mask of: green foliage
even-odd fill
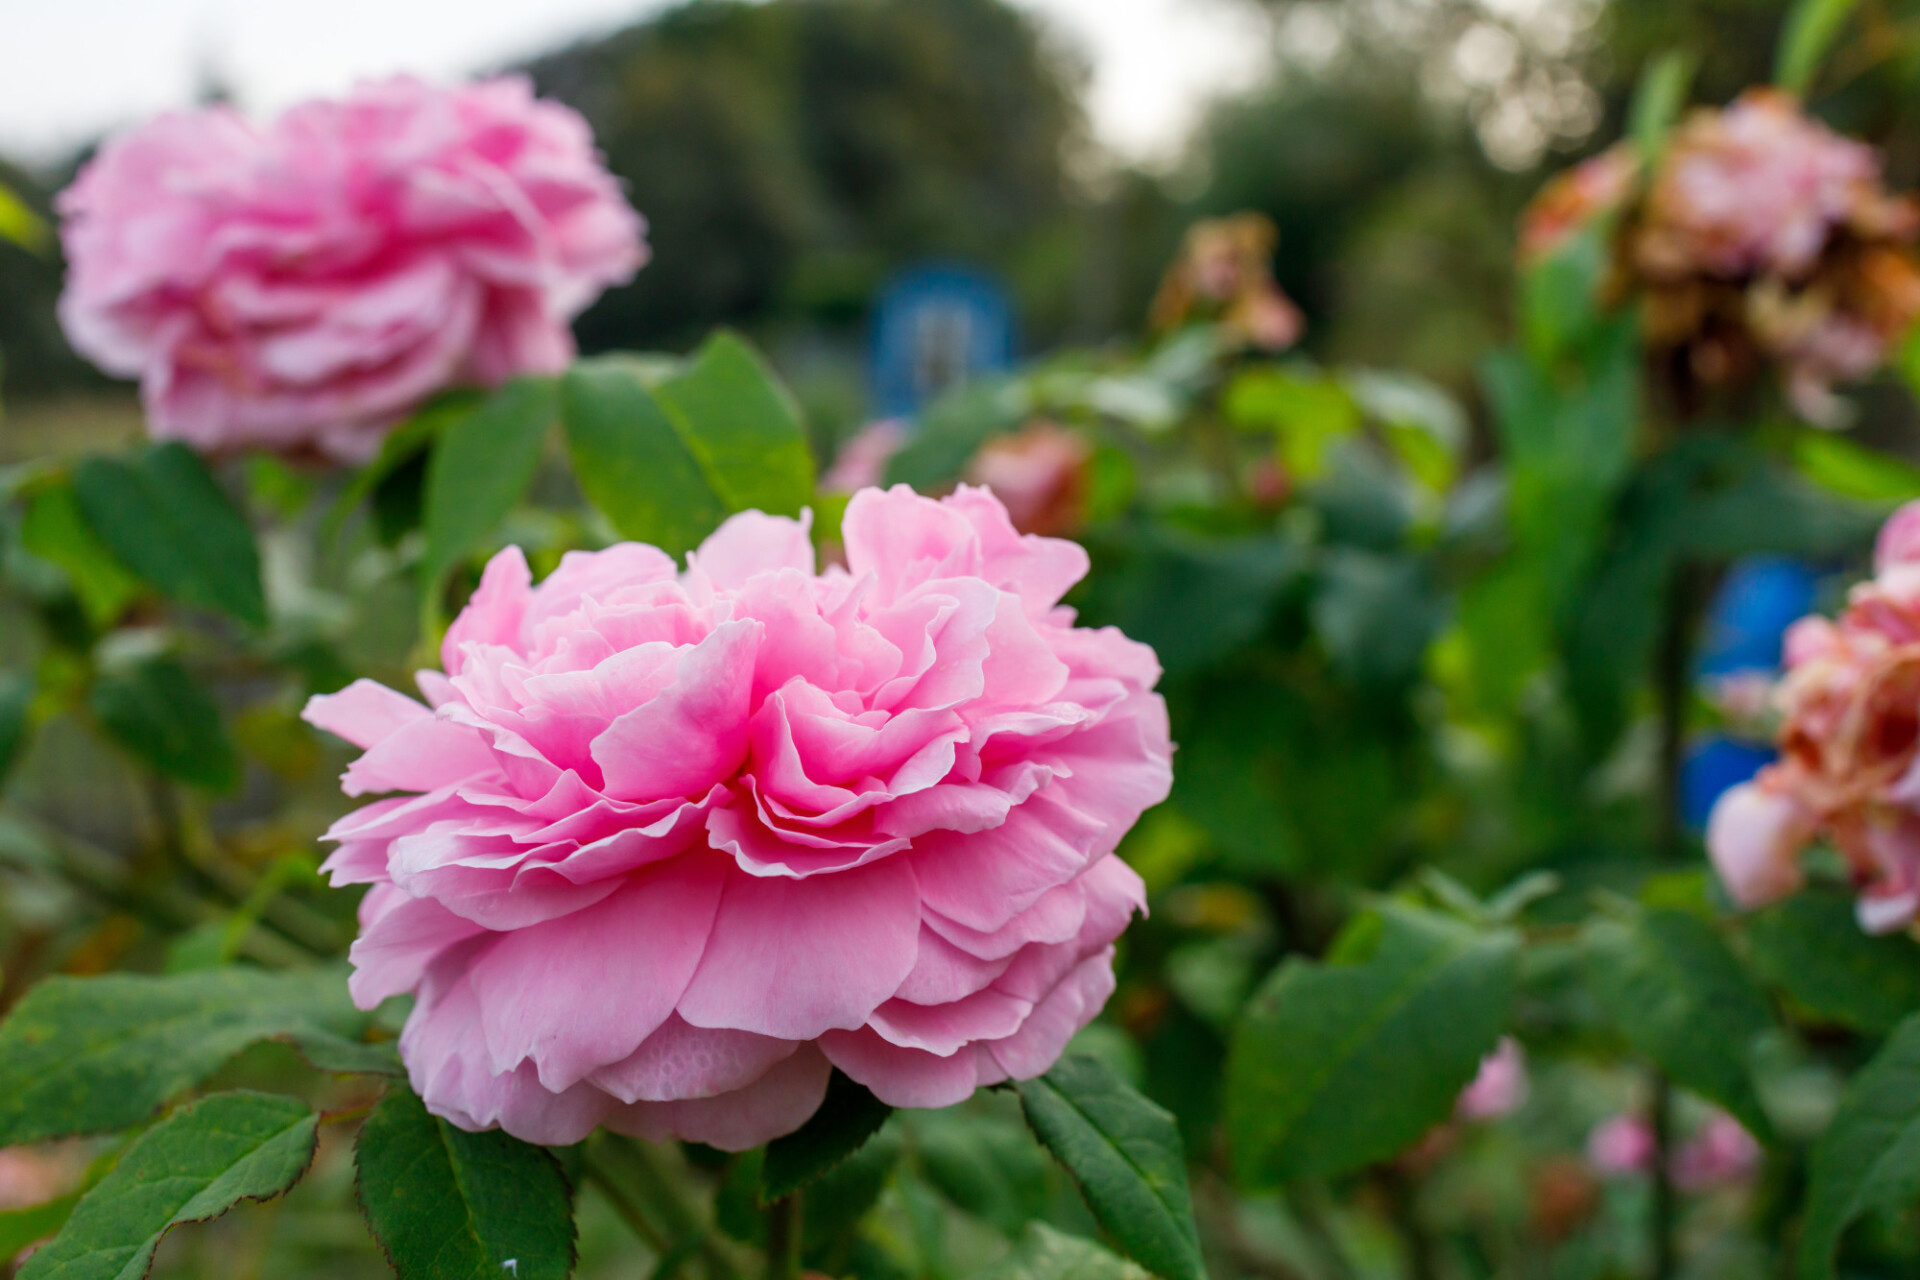
[[[1681,115],[1695,70],[1693,58],[1675,49],[1650,62],[1642,73],[1629,111],[1628,131],[1644,163],[1653,164],[1665,148],[1667,134]]]
[[[813,493],[813,462],[797,410],[788,392],[775,381],[763,361],[738,336],[723,330],[708,338],[681,371],[661,382],[656,391],[660,400],[679,421],[687,443],[728,512],[758,509],[771,514],[797,516]]]
[[[1256,992],[1235,1032],[1227,1068],[1226,1111],[1235,1169],[1242,1184],[1253,1189],[1358,1168],[1396,1154],[1450,1114],[1454,1100],[1505,1028],[1518,974],[1518,941],[1508,930],[1483,931],[1430,911],[1390,902],[1357,922],[1324,964],[1290,958]]]
[[[1011,1238],[1020,1235],[1026,1224],[1046,1210],[1049,1193],[1046,1160],[1026,1127],[968,1109],[902,1112],[922,1176],[948,1200]]]
[[[1839,893],[1812,891],[1792,896],[1761,911],[1752,920],[1750,931],[1753,966],[1763,979],[1781,988],[1799,1005],[1817,1017],[1870,1033],[1885,1033],[1920,1006],[1920,944],[1905,934],[1871,936],[1860,928],[1851,903]]]
[[[20,534],[24,549],[63,570],[90,623],[98,629],[116,621],[143,590],[140,580],[122,566],[88,525],[72,483],[59,482],[47,485],[31,496],[22,515]]]
[[[1846,1226],[1873,1209],[1905,1207],[1920,1196],[1920,1014],[1904,1020],[1873,1059],[1851,1083],[1812,1155],[1806,1212],[1800,1240],[1799,1273],[1804,1280],[1822,1280],[1835,1274],[1834,1255]]]
[[[1099,1224],[1130,1256],[1166,1280],[1206,1280],[1192,1213],[1181,1141],[1174,1117],[1138,1094],[1095,1057],[1070,1053],[1044,1076],[1017,1084],[1027,1119],[1037,1136],[1071,1173]]]
[[[139,1138],[100,1183],[82,1197],[56,1238],[30,1258],[20,1272],[21,1280],[141,1280],[150,1269],[155,1248],[174,1226],[216,1218],[244,1200],[268,1200],[288,1190],[305,1172],[315,1153],[318,1117],[305,1103],[284,1096],[247,1092],[213,1094],[175,1112]]]
[[[496,1280],[506,1274],[525,1280],[562,1280],[571,1273],[576,1255],[569,1189],[552,1154],[497,1131],[469,1133],[429,1114],[415,1095],[402,1088],[391,1092],[369,1117],[356,1144],[359,1198],[367,1219],[400,1280]]]
[[[791,1194],[825,1175],[863,1147],[885,1123],[893,1108],[876,1100],[868,1090],[836,1069],[831,1075],[826,1096],[819,1109],[799,1130],[768,1143],[759,1196],[768,1203]]]
[[[177,658],[162,653],[102,672],[90,694],[90,707],[108,733],[135,756],[167,776],[217,791],[229,791],[239,783],[239,757],[222,723],[219,708]]]
[[[4,786],[7,776],[24,749],[28,738],[30,713],[34,692],[33,682],[23,673],[0,671],[0,786]]]
[[[457,416],[440,429],[426,468],[423,515],[426,544],[423,573],[430,600],[447,573],[467,557],[522,497],[538,468],[545,440],[558,412],[557,388],[550,379],[522,378],[512,381],[464,416]]]
[[[357,1044],[370,1019],[349,1003],[341,970],[332,966],[281,974],[235,967],[159,977],[115,973],[92,978],[51,977],[34,986],[0,1025],[0,1146],[124,1128],[140,1123],[161,1105],[209,1075],[240,1050],[262,1039],[285,1039],[337,1069],[373,1070],[381,1060],[371,1053],[361,1059]]]
[[[12,1258],[29,1246],[46,1240],[57,1233],[70,1216],[81,1197],[76,1191],[29,1207],[0,1211],[0,1256]]]
[[[681,428],[620,357],[608,357],[575,365],[562,380],[562,415],[574,468],[585,494],[623,536],[651,543],[677,556],[692,548],[721,522],[728,510],[690,448]]]
[[[251,626],[264,627],[267,619],[259,556],[246,520],[194,451],[175,441],[149,446],[127,458],[99,456],[86,459],[74,470],[73,485],[87,522],[116,558],[153,586],[182,604],[227,614]]]
[[[1594,996],[1616,1029],[1677,1082],[1720,1104],[1753,1133],[1765,1137],[1772,1132],[1754,1081],[1752,1055],[1756,1039],[1773,1024],[1765,1000],[1713,926],[1687,911],[1655,907],[1641,912],[1629,923],[1606,922],[1593,926],[1588,940],[1587,973]]]
[[[1780,38],[1775,69],[1775,82],[1779,87],[1796,96],[1804,96],[1809,92],[1828,53],[1856,6],[1857,0],[1794,0]]]
[[[1041,1222],[1031,1222],[1026,1227],[1014,1248],[998,1262],[973,1274],[973,1280],[1143,1280],[1148,1273],[1087,1240],[1065,1234]]]

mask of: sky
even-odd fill
[[[94,136],[166,108],[190,103],[208,78],[230,86],[243,109],[264,114],[304,97],[340,91],[362,77],[405,71],[436,79],[452,78],[614,28],[665,6],[665,0],[0,0],[0,153],[32,161],[51,159]],[[1012,0],[1032,12],[1087,59],[1092,71],[1087,103],[1096,136],[1120,157],[1149,163],[1170,158],[1209,97],[1253,82],[1268,49],[1249,6],[1228,0]]]

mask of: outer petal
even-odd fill
[[[603,1067],[627,1059],[670,1016],[703,952],[725,878],[725,864],[716,859],[685,857],[658,864],[631,878],[606,900],[569,915],[498,936],[470,969],[493,1070],[505,1073],[531,1058],[542,1085],[558,1093]]]
[[[1814,829],[1814,818],[1793,797],[1768,791],[1761,783],[1749,782],[1733,787],[1721,796],[1709,818],[1706,840],[1708,852],[1730,896],[1742,907],[1755,908],[1794,892],[1803,881],[1796,855]]]
[[[431,711],[417,701],[369,679],[361,678],[336,693],[311,697],[301,715],[304,720],[363,749],[369,749],[401,729],[417,721],[431,718]]]
[[[855,1028],[898,989],[915,964],[919,931],[919,894],[914,874],[904,859],[891,857],[848,872],[799,880],[731,871],[705,955],[679,1004],[680,1015],[694,1026],[740,1029],[791,1040],[811,1040],[830,1028]]]
[[[690,567],[706,576],[720,590],[737,590],[753,575],[793,568],[811,576],[816,564],[809,531],[813,519],[809,510],[798,520],[767,515],[757,510],[750,510],[730,516],[690,557]]]
[[[487,563],[481,582],[444,637],[441,650],[443,668],[449,678],[460,674],[464,661],[463,646],[470,643],[516,646],[525,612],[531,600],[531,574],[520,548],[509,544]]]
[[[799,1047],[798,1043],[742,1031],[695,1028],[673,1014],[628,1057],[594,1072],[591,1082],[626,1103],[641,1101],[659,1102],[715,1097],[746,1087]]]
[[[361,903],[362,932],[348,953],[355,970],[349,980],[349,991],[357,1006],[371,1010],[384,999],[415,990],[429,968],[451,948],[484,934],[484,928],[452,913],[431,899],[414,898],[392,884],[375,885]]]
[[[817,1111],[824,1096],[831,1069],[827,1059],[812,1045],[803,1045],[748,1086],[716,1097],[666,1102],[639,1102],[608,1115],[607,1128],[658,1142],[672,1138],[700,1142],[728,1151],[744,1151],[796,1130]]]

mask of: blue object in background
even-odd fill
[[[1725,577],[1707,613],[1696,671],[1704,677],[1746,670],[1776,671],[1780,664],[1783,632],[1792,622],[1814,610],[1819,579],[1813,570],[1802,562],[1775,556],[1752,556],[1737,561]]]
[[[1790,624],[1815,609],[1819,580],[1814,570],[1802,562],[1775,556],[1752,556],[1737,561],[1725,577],[1710,606],[1704,622],[1696,668],[1696,678],[1727,676],[1741,672],[1777,673],[1781,664],[1783,633]],[[1716,735],[1695,745],[1681,765],[1680,800],[1684,820],[1695,829],[1704,826],[1715,802],[1725,790],[1749,779],[1777,756],[1771,745]]]
[[[911,268],[890,281],[877,300],[874,323],[873,398],[879,417],[908,417],[945,388],[978,375],[1005,369],[1011,361],[1013,345],[1012,311],[1007,293],[993,278],[964,266],[941,264]]]
[[[1760,769],[1774,760],[1777,754],[1771,747],[1748,743],[1717,735],[1696,745],[1682,761],[1680,783],[1680,804],[1684,821],[1690,827],[1703,829],[1715,802],[1724,791],[1753,777]]]

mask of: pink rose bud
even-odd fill
[[[213,452],[255,447],[359,461],[375,453],[386,430],[431,393],[457,383],[497,384],[516,374],[556,372],[573,357],[570,321],[610,285],[626,281],[646,259],[642,223],[600,161],[584,119],[564,105],[536,99],[524,78],[504,78],[450,90],[398,78],[361,86],[343,99],[308,102],[257,128],[224,106],[166,115],[109,141],[57,201],[70,271],[59,314],[73,345],[109,373],[139,378],[152,434]]]
[[[1645,1172],[1653,1166],[1656,1145],[1654,1133],[1648,1122],[1636,1114],[1624,1113],[1606,1120],[1592,1130],[1586,1144],[1587,1159],[1597,1172],[1610,1177]]]
[[[938,502],[901,487],[854,494],[841,527],[848,568],[817,573],[806,523],[749,512],[728,519],[679,570],[664,552],[636,543],[569,555],[536,587],[517,547],[497,554],[442,645],[443,671],[419,674],[427,706],[366,679],[308,704],[307,719],[365,750],[343,775],[349,795],[388,794],[334,825],[333,883],[367,885],[350,989],[363,1008],[402,992],[416,998],[398,1045],[414,1087],[434,1113],[471,1130],[497,1126],[533,1143],[572,1144],[597,1126],[742,1150],[798,1128],[818,1107],[834,1066],[893,1106],[944,1107],[988,1084],[1042,1074],[1112,993],[1114,941],[1145,899],[1141,879],[1112,852],[1139,815],[1169,793],[1171,748],[1154,653],[1111,629],[1075,628],[1059,599],[1089,568],[1077,544],[1018,534],[989,492],[965,486]]]
[[[1458,1097],[1455,1110],[1459,1117],[1469,1120],[1492,1120],[1511,1114],[1524,1105],[1529,1093],[1530,1085],[1524,1050],[1513,1037],[1502,1038],[1495,1050],[1483,1059],[1475,1077]]]
[[[1695,1134],[1687,1140],[1672,1154],[1671,1171],[1674,1184],[1682,1190],[1701,1191],[1741,1181],[1753,1175],[1759,1164],[1762,1149],[1750,1133],[1729,1114],[1716,1110]]]

